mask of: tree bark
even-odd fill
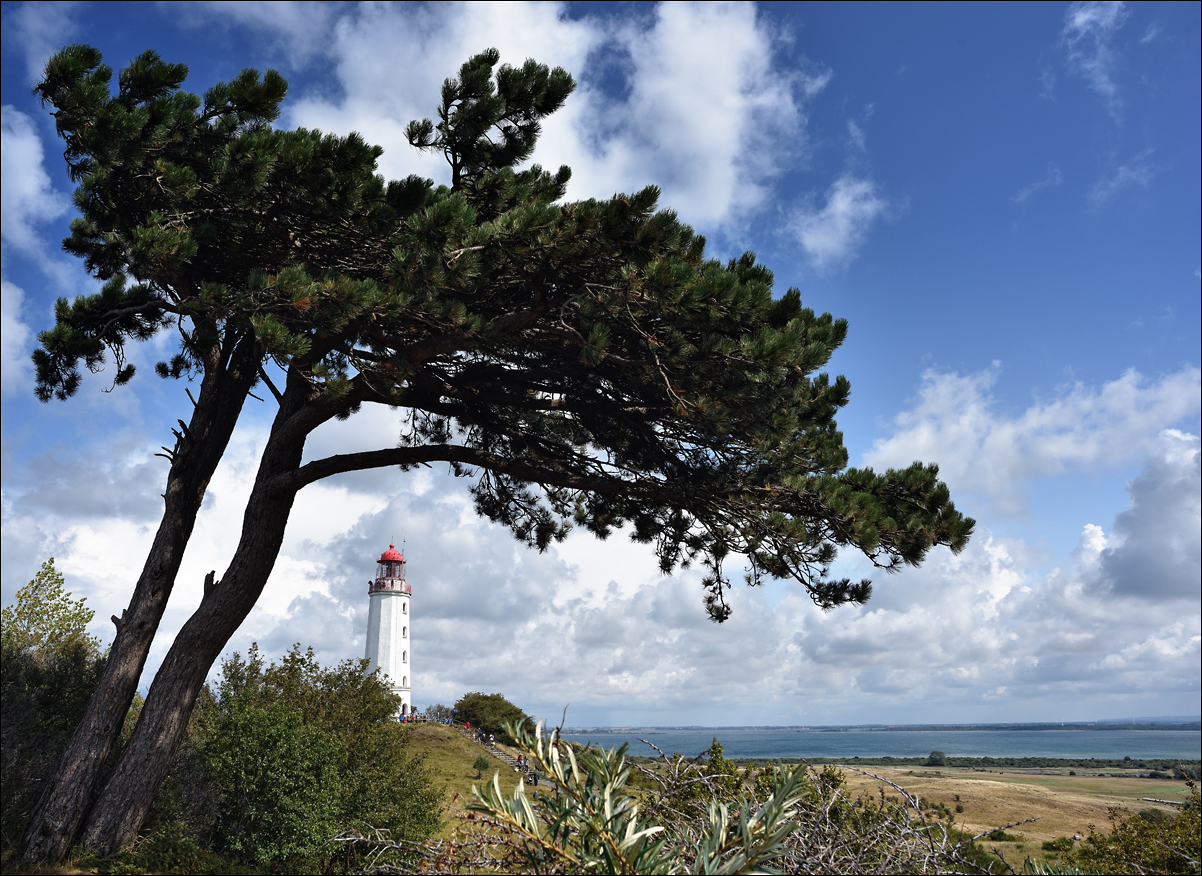
[[[163,518],[127,609],[123,612],[102,676],[83,716],[28,821],[21,841],[23,857],[32,862],[59,861],[73,844],[94,797],[95,786],[123,726],[154,637],[166,607],[209,482],[229,442],[247,394],[257,378],[257,343],[249,336],[241,340],[228,355],[219,349],[212,351],[193,414],[176,445],[167,481]]]
[[[115,768],[91,811],[80,837],[81,848],[109,855],[130,844],[136,837],[184,735],[195,701],[213,663],[256,603],[275,564],[297,489],[279,490],[273,476],[299,468],[306,435],[280,440],[281,424],[288,420],[285,408],[289,397],[286,393],[261,462],[246,510],[240,542],[223,578],[206,594],[197,610],[182,627],[154,679],[133,734],[122,751]]]

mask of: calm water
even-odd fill
[[[987,730],[975,731],[885,731],[863,730],[835,731],[712,728],[700,730],[641,730],[621,732],[564,733],[564,738],[584,744],[592,742],[607,748],[629,742],[632,755],[654,756],[654,750],[638,741],[640,737],[653,743],[669,755],[675,751],[690,757],[708,749],[714,736],[722,743],[726,757],[759,758],[795,758],[908,757],[924,756],[938,749],[950,756],[983,757],[1040,757],[1120,759],[1127,755],[1135,759],[1202,759],[1202,732],[1198,731]]]

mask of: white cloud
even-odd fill
[[[1062,37],[1067,49],[1067,65],[1071,71],[1083,77],[1092,89],[1107,101],[1112,114],[1116,115],[1120,105],[1117,86],[1114,80],[1118,59],[1111,45],[1112,39],[1128,18],[1130,11],[1123,2],[1101,2],[1090,0],[1090,2],[1074,2],[1066,12]]]
[[[872,224],[889,209],[889,203],[881,194],[873,181],[846,174],[835,181],[827,192],[825,204],[820,208],[811,204],[798,209],[792,220],[794,233],[812,264],[821,271],[850,261],[863,243]]]
[[[791,73],[773,66],[773,36],[757,19],[754,7],[739,4],[659,4],[653,25],[647,29],[625,28],[615,34],[613,49],[630,60],[625,72],[629,95],[620,100],[607,99],[596,86],[587,88],[584,99],[568,112],[579,157],[568,163],[583,170],[580,194],[606,196],[617,190],[632,190],[652,181],[664,190],[664,204],[677,210],[686,221],[717,226],[760,206],[766,195],[763,183],[804,154],[804,102],[823,91],[832,74],[817,64]],[[547,155],[554,155],[555,138],[550,125]]]
[[[6,268],[14,252],[30,257],[46,272],[63,284],[67,283],[70,271],[65,264],[50,255],[45,240],[38,233],[37,226],[62,216],[68,209],[68,200],[53,188],[43,165],[43,147],[32,120],[11,105],[5,105],[0,110],[0,238],[3,242],[3,263]],[[30,384],[31,368],[28,360],[33,332],[23,319],[27,296],[22,288],[4,278],[0,303],[0,392],[6,395],[26,391]]]
[[[1202,480],[1199,437],[1175,430],[1167,430],[1160,435],[1151,457],[1141,473],[1128,486],[1132,506],[1116,518],[1112,537],[1099,553],[1098,580],[1115,593],[1156,599],[1196,597],[1202,584]]]
[[[7,395],[25,392],[31,384],[32,370],[29,359],[33,331],[20,319],[25,295],[22,289],[6,280],[2,280],[0,296],[0,393]]]
[[[982,495],[1002,514],[1022,516],[1025,512],[1026,492],[1033,479],[1075,470],[1091,470],[1120,464],[1146,454],[1160,431],[1199,411],[1200,370],[1192,366],[1151,383],[1132,369],[1097,389],[1078,384],[1063,389],[1055,398],[1037,402],[1017,417],[997,413],[990,390],[1000,371],[996,368],[966,376],[926,371],[915,407],[898,415],[893,436],[876,441],[864,463],[878,467],[907,465],[917,459],[938,462],[942,478],[957,492],[968,491]]]
[[[1088,196],[1090,203],[1095,207],[1099,207],[1119,192],[1132,187],[1146,188],[1153,178],[1154,172],[1148,161],[1152,150],[1147,150],[1126,163],[1119,166],[1098,180],[1091,189]]]
[[[1182,713],[1173,698],[1197,689],[1199,444],[1197,436],[1167,431],[1142,444],[1148,461],[1130,486],[1131,506],[1107,527],[1085,525],[1078,551],[1050,573],[1033,573],[1048,557],[1020,540],[999,538],[984,524],[963,554],[935,550],[923,567],[879,579],[872,602],[823,614],[795,583],[733,589],[734,616],[721,627],[707,621],[696,570],[663,579],[649,549],[617,535],[602,543],[581,532],[542,554],[518,546],[505,530],[475,517],[464,482],[437,468],[405,473],[387,470],[333,479],[304,490],[296,503],[281,554],[263,596],[227,650],[259,642],[274,656],[297,642],[314,646],[324,663],[363,655],[368,578],[383,547],[403,538],[414,592],[412,633],[417,702],[450,701],[469,689],[498,690],[545,717],[570,702],[575,723],[802,723],[927,720],[935,711],[951,720],[1085,719],[1131,709],[1111,705],[1119,695]],[[123,608],[154,533],[162,475],[149,437],[130,435],[75,462],[62,452],[32,461],[22,491],[5,490],[3,531],[6,597],[48,555],[55,554],[72,590],[105,618]],[[256,416],[240,428],[210,488],[147,670],[153,671],[200,595],[206,571],[223,571],[240,535],[244,502],[267,428]],[[395,411],[371,409],[313,435],[311,455],[392,443],[400,426]],[[1129,376],[1101,390],[1071,392],[1045,407],[1104,408],[1115,394],[1143,398],[1136,408],[1155,419],[1173,379],[1149,386]],[[1127,445],[1121,421],[1118,438],[1062,436],[1060,458],[1102,458],[1112,444]],[[840,574],[872,574],[848,557]],[[1141,584],[1151,573],[1162,586]],[[1069,419],[1043,411],[1052,423]]]
[[[1010,199],[1013,203],[1025,204],[1030,198],[1043,189],[1056,187],[1062,184],[1062,176],[1059,170],[1054,164],[1050,164],[1045,175],[1041,180],[1031,183],[1017,191]]]
[[[183,23],[198,27],[208,27],[216,23],[230,24],[267,31],[276,35],[272,48],[281,53],[295,66],[303,65],[327,49],[329,35],[338,11],[337,4],[307,0],[273,0],[269,2],[246,2],[242,0],[215,0],[196,4],[162,3],[162,7],[170,7],[170,15],[183,17]]]
[[[25,2],[4,17],[5,39],[18,46],[25,59],[26,71],[29,82],[33,83],[41,79],[46,62],[52,53],[71,41],[78,29],[71,16],[80,4],[73,2],[57,2],[51,3]]]
[[[2,158],[0,162],[0,233],[5,244],[25,253],[45,257],[45,243],[35,229],[36,225],[58,218],[68,210],[68,199],[54,189],[43,165],[43,145],[30,118],[12,106],[6,105],[0,109],[0,136],[2,140]]]

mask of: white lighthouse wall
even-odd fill
[[[370,595],[370,601],[366,657],[370,662],[369,671],[378,671],[387,677],[390,689],[402,699],[405,713],[411,710],[411,666],[409,662],[410,650],[407,629],[409,620],[407,610],[408,594],[395,591],[378,591]]]
[[[369,615],[365,658],[370,661],[370,671],[374,671],[379,668],[379,648],[381,620],[381,603],[380,594],[371,594],[369,601]]]

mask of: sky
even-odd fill
[[[492,45],[513,65],[530,58],[571,71],[579,88],[546,126],[533,162],[573,168],[567,200],[660,186],[661,202],[708,237],[710,254],[726,259],[751,249],[775,273],[777,294],[796,284],[806,306],[849,320],[849,337],[829,366],[852,381],[851,402],[839,418],[853,466],[937,462],[959,508],[978,520],[974,538],[959,556],[937,548],[921,567],[878,577],[867,605],[820,612],[795,582],[735,587],[727,624],[707,620],[698,570],[662,577],[649,550],[619,533],[602,543],[581,532],[539,555],[473,513],[466,483],[439,469],[358,473],[313,484],[299,495],[273,577],[228,651],[256,642],[270,656],[302,643],[327,663],[363,656],[373,562],[392,540],[405,548],[412,594],[414,704],[450,703],[467,691],[501,692],[530,713],[580,726],[757,725],[1095,720],[1109,717],[1197,714],[1202,660],[1200,197],[1202,190],[1199,4],[608,4],[44,3],[3,3],[2,358],[2,581],[5,606],[49,556],[96,614],[93,631],[110,641],[159,523],[166,461],[153,455],[188,408],[183,384],[155,378],[149,365],[171,353],[169,332],[132,353],[140,375],[109,394],[111,374],[90,375],[72,400],[36,402],[29,357],[58,297],[89,293],[98,285],[59,247],[75,211],[52,119],[29,93],[50,53],[69,42],[90,42],[118,70],[147,47],[191,69],[185,88],[198,93],[248,67],[278,69],[291,83],[279,126],[359,133],[385,148],[378,170],[389,180],[416,173],[447,181],[439,157],[415,153],[401,135],[407,121],[433,115],[440,83],[470,56]],[[272,409],[251,400],[208,492],[142,683],[143,689],[201,595],[204,574],[229,562]],[[305,457],[393,445],[400,429],[396,412],[367,410],[312,435]],[[862,558],[843,554],[834,573],[858,579],[872,573]]]

